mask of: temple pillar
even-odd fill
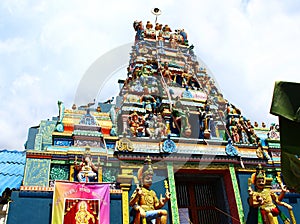
[[[74,165],[70,165],[70,172],[69,181],[75,181],[75,166]]]
[[[103,179],[102,180],[102,176],[103,170],[101,165],[98,169],[98,182],[101,183]]]
[[[235,169],[233,164],[229,164],[230,177],[231,177],[234,193],[236,201],[238,212],[240,223],[245,223],[244,218],[244,213],[241,198],[240,193],[236,176]]]
[[[118,175],[117,182],[119,182],[122,190],[122,216],[123,214],[122,221],[123,219],[122,223],[125,224],[129,224],[129,197],[128,193],[131,187],[131,185],[133,177],[132,173],[133,173],[132,169],[122,169],[122,170],[121,174]]]
[[[167,168],[169,184],[169,190],[171,195],[170,198],[171,208],[172,218],[172,222],[175,223],[180,223],[178,208],[177,203],[176,189],[174,173],[173,167],[173,163],[172,162],[168,162],[167,164]]]

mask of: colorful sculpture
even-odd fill
[[[156,223],[165,224],[167,223],[167,211],[161,208],[165,205],[170,198],[170,194],[168,190],[167,183],[165,183],[166,190],[165,199],[161,196],[159,200],[154,191],[150,189],[152,182],[152,178],[154,174],[152,167],[152,162],[149,156],[144,160],[144,166],[139,169],[138,174],[138,178],[143,186],[139,187],[139,181],[135,180],[137,187],[131,197],[129,205],[136,211],[136,215],[134,220],[134,224],[152,224]]]
[[[98,166],[95,166],[92,161],[92,158],[89,152],[91,150],[88,148],[86,148],[86,151],[81,163],[79,165],[77,161],[77,157],[76,155],[74,163],[75,167],[75,171],[76,169],[78,172],[77,177],[79,182],[92,182],[97,179],[97,173],[100,166],[100,161],[99,161],[98,162]],[[99,157],[98,159],[99,160]]]
[[[134,112],[129,116],[128,121],[130,128],[131,135],[134,137],[141,137],[144,133],[144,119],[140,116],[136,113],[138,112]]]
[[[180,131],[180,134],[185,137],[190,137],[192,133],[191,126],[189,122],[189,116],[190,116],[189,112],[189,108],[183,109],[183,107],[179,99],[178,97],[173,108],[172,109],[172,113],[175,124]]]
[[[272,178],[267,178],[265,173],[260,163],[257,167],[256,171],[248,181],[249,204],[253,207],[258,209],[258,224],[278,224],[277,216],[279,216],[285,224],[290,223],[295,224],[296,222],[295,218],[293,213],[292,206],[282,201],[284,197],[286,191],[286,187],[282,185],[282,190],[279,196],[274,193],[271,189],[271,184]],[[292,222],[281,212],[278,206],[282,206],[287,208],[289,212]],[[252,189],[251,184],[255,184],[255,190]]]

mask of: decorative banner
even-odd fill
[[[110,224],[110,184],[94,183],[64,182],[60,181],[56,181],[55,186],[53,199],[52,214],[52,224]]]

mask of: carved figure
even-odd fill
[[[167,129],[166,125],[163,121],[163,119],[161,115],[158,115],[157,118],[156,122],[154,124],[155,129],[154,132],[154,137],[156,138],[160,137],[161,138],[165,137],[167,134]]]
[[[170,44],[170,47],[173,49],[177,49],[178,47],[177,39],[177,35],[173,34],[170,35],[170,41],[169,39]]]
[[[147,113],[154,112],[154,111],[156,108],[156,100],[151,94],[150,96],[149,90],[147,86],[145,86],[144,89],[144,93],[140,99],[140,102],[144,103],[143,104],[143,106],[147,112]]]
[[[92,181],[97,179],[97,173],[100,166],[100,161],[98,161],[98,166],[95,166],[92,161],[92,158],[89,152],[90,148],[86,148],[86,152],[80,164],[78,164],[76,155],[74,163],[75,167],[75,168],[78,172],[77,177],[80,183],[81,182],[92,182]]]
[[[152,29],[153,27],[152,23],[149,21],[147,21],[146,28],[147,29]]]
[[[163,37],[163,33],[161,32],[159,32],[157,38],[157,42],[158,52],[161,54],[165,54],[164,48],[164,44],[165,38]]]
[[[164,66],[162,70],[162,74],[165,79],[165,81],[168,83],[166,84],[170,84],[173,78],[173,74],[172,73],[169,69],[168,64],[168,62],[165,62]]]
[[[144,27],[142,21],[134,21],[133,25],[135,32],[136,30],[136,35],[135,40],[136,42],[144,40]]]
[[[150,188],[152,184],[152,178],[154,174],[152,167],[152,162],[149,156],[144,160],[144,166],[139,169],[138,174],[138,179],[140,180],[135,179],[137,186],[136,190],[135,190],[130,199],[129,205],[136,211],[136,215],[134,220],[134,224],[146,223],[149,224],[167,224],[167,211],[161,208],[165,205],[170,198],[170,192],[169,194],[167,183],[165,183],[166,192],[165,197],[160,196],[160,200],[156,195],[155,191],[151,190]],[[142,184],[140,187],[139,185],[139,180]],[[141,221],[141,219],[146,221]]]
[[[181,29],[179,32],[179,33],[183,38],[183,43],[186,45],[188,45],[187,34],[184,30],[185,29]]]
[[[211,127],[210,123],[212,119],[212,115],[210,111],[210,108],[208,104],[206,104],[203,110],[201,109],[199,109],[199,113],[200,131],[201,137],[204,137],[205,139],[209,139],[211,134],[210,125]]]
[[[152,113],[152,112],[148,113],[147,113],[144,118],[145,122],[145,135],[148,137],[154,137],[155,130],[155,126],[157,122],[157,116]]]
[[[182,97],[185,98],[193,98],[193,94],[192,94],[190,90],[189,92],[189,88],[187,85],[185,88],[185,91],[182,92]]]
[[[190,137],[192,133],[191,126],[189,122],[189,116],[190,116],[189,112],[189,108],[187,106],[186,110],[183,110],[182,105],[178,97],[174,107],[172,109],[172,113],[175,118],[175,123],[178,129],[180,129],[180,133],[185,137]]]
[[[282,185],[282,190],[279,196],[274,193],[271,189],[271,184],[272,178],[267,178],[265,173],[260,163],[256,170],[256,171],[248,181],[249,204],[253,207],[258,209],[259,214],[258,215],[258,223],[269,224],[277,224],[278,222],[277,217],[280,213],[280,217],[285,224],[290,223],[290,220],[280,211],[278,206],[282,206],[287,208],[289,212],[291,220],[292,220],[292,224],[296,224],[296,221],[293,213],[292,206],[282,201],[287,190],[285,186]],[[255,190],[252,190],[251,183],[255,185]]]
[[[234,142],[235,143],[239,143],[240,141],[240,136],[239,135],[237,126],[233,126],[232,129],[232,138]]]
[[[130,127],[130,131],[133,137],[142,136],[144,131],[144,126],[143,128],[144,122],[144,121],[141,116],[140,116],[135,112],[134,112],[129,116],[128,121]]]
[[[276,125],[272,123],[269,130],[268,135],[267,133],[268,138],[273,139],[278,139],[280,138],[279,133],[276,129],[275,126]]]

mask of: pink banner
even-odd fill
[[[52,224],[110,224],[110,189],[109,184],[95,183],[64,182],[56,181],[55,186],[53,199],[52,216]]]

